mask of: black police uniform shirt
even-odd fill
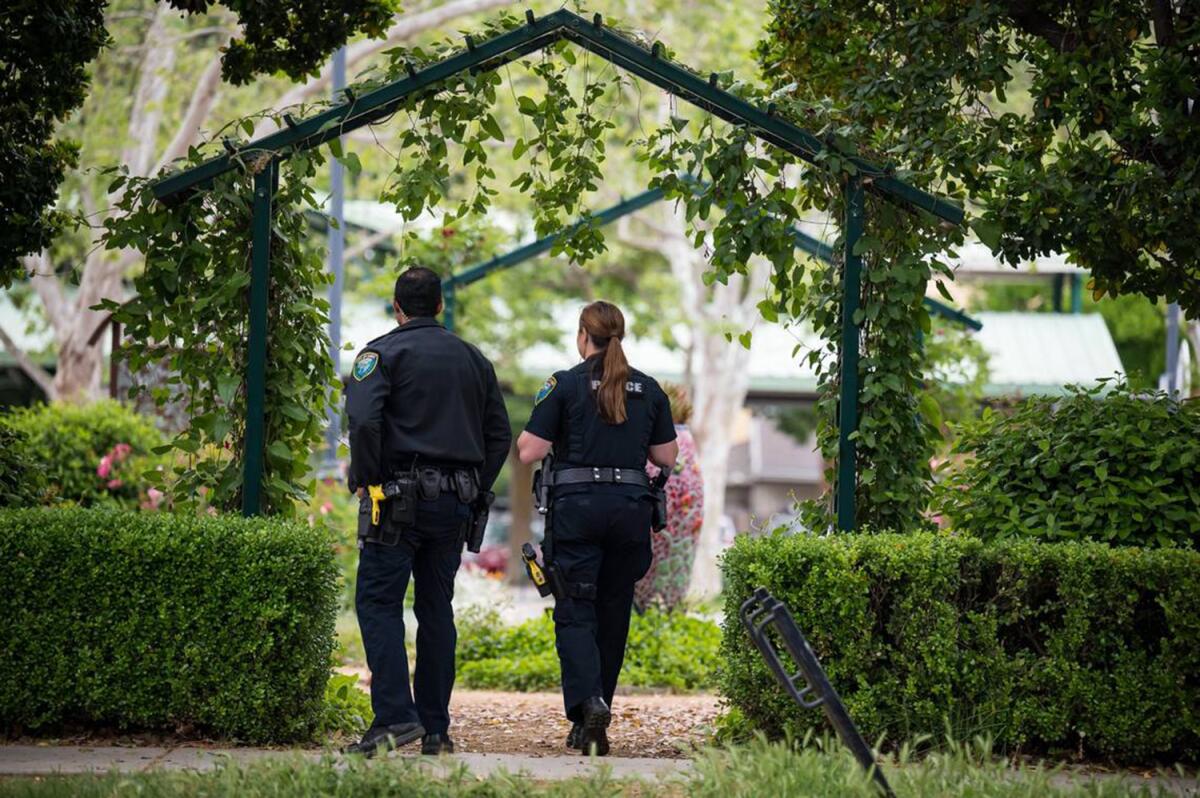
[[[480,351],[430,318],[416,318],[371,341],[357,356],[346,388],[350,451],[349,490],[384,482],[397,471],[410,468],[416,455],[417,464],[479,467],[482,490],[489,490],[509,453],[512,432],[493,365]]]
[[[549,378],[538,393],[526,431],[553,444],[556,470],[568,467],[616,467],[642,470],[645,466],[650,446],[668,443],[676,439],[668,398],[656,380],[632,367],[626,385],[627,420],[620,424],[610,424],[601,419],[596,397],[602,374],[600,367],[602,355],[596,354],[569,370],[557,372]],[[610,486],[572,485],[556,489],[557,496],[585,490],[626,491],[632,486]]]

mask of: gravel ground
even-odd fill
[[[455,690],[451,703],[451,735],[459,751],[477,753],[515,753],[533,756],[559,756],[569,753],[564,743],[571,726],[563,715],[561,695],[549,693],[515,693]],[[710,695],[644,695],[618,695],[614,701],[614,716],[609,732],[612,757],[683,758],[707,741],[719,710],[717,697]]]

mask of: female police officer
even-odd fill
[[[517,441],[520,460],[526,464],[545,458],[553,446],[555,462],[549,474],[543,473],[553,487],[543,554],[558,581],[554,617],[566,715],[574,724],[567,746],[604,756],[609,750],[606,731],[611,718],[610,708],[626,646],[635,584],[647,571],[652,560],[650,536],[652,506],[648,480],[643,469],[647,458],[670,471],[678,452],[668,398],[655,380],[629,366],[621,344],[626,328],[622,312],[612,303],[596,301],[582,309],[576,343],[583,363],[551,376],[538,393],[530,421]]]

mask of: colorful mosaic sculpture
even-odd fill
[[[635,588],[635,605],[639,612],[652,606],[669,611],[679,606],[687,594],[699,534],[703,518],[703,483],[695,441],[685,425],[677,425],[679,456],[673,473],[666,486],[668,505],[668,526],[660,532],[652,534],[653,559],[651,568]],[[653,477],[659,473],[659,468],[648,463],[647,472]]]

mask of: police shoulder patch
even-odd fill
[[[373,351],[365,350],[359,354],[354,362],[353,371],[353,376],[357,381],[361,381],[367,377],[375,371],[379,362],[379,354]]]
[[[555,388],[557,385],[557,380],[555,376],[550,376],[536,394],[534,402],[536,406],[546,399]]]

